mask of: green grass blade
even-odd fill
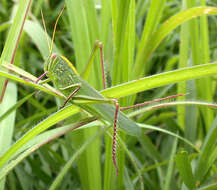
[[[99,33],[98,20],[96,11],[95,6],[95,2],[91,0],[78,0],[72,1],[68,0],[66,1],[67,13],[69,18],[70,30],[73,42],[74,48],[75,53],[76,67],[79,73],[85,70],[85,67],[88,61],[93,46],[96,40],[100,39]],[[78,164],[81,182],[84,189],[92,189],[96,190],[101,189],[101,178],[100,153],[100,149],[99,138],[89,148],[88,150],[83,153],[78,161]],[[101,89],[102,85],[102,81],[100,71],[101,71],[98,57],[96,57],[90,75],[88,79],[89,84],[93,85],[97,89]],[[93,128],[91,129],[85,130],[79,133],[76,137],[72,137],[72,140],[75,146],[79,148],[83,142],[85,142],[87,138],[97,132],[97,128]],[[92,169],[94,166],[94,170]]]
[[[198,163],[196,169],[195,174],[197,182],[200,183],[203,178],[206,174],[212,165],[213,163],[214,165],[214,160],[212,159],[211,158],[212,153],[216,147],[217,131],[217,126],[216,128],[217,121],[216,117],[215,119],[212,126],[209,131],[205,139],[205,141],[202,148],[202,154],[200,155]]]
[[[135,67],[136,77],[141,76],[144,66],[150,57],[152,53],[166,36],[173,30],[180,25],[185,22],[189,20],[198,16],[207,15],[216,15],[217,13],[217,8],[209,7],[199,7],[195,8],[192,8],[181,12],[170,18],[164,23],[159,27],[157,31],[153,33],[148,42],[148,48],[143,49],[141,55],[138,55],[137,62],[135,63]]]
[[[199,33],[198,18],[193,18],[195,19],[190,20],[188,24],[189,24],[190,41],[191,49],[192,60],[188,60],[190,61],[189,65],[200,65],[201,61],[200,55],[200,50],[201,52],[199,41]],[[197,126],[199,125],[198,120],[197,113],[198,115],[198,110],[197,110],[193,107],[189,107],[188,111],[187,109],[186,111],[186,115],[188,115],[192,118],[191,119],[186,121],[185,134],[186,137],[193,142],[195,141],[197,130]],[[198,79],[195,81],[188,81],[187,84],[187,88],[193,89],[192,90],[192,94],[191,92],[190,98],[194,98],[198,97],[200,99],[202,98],[200,97],[203,93],[199,92],[204,88],[202,86],[196,90],[196,86],[195,85],[199,86],[203,84],[200,82],[204,79]],[[190,8],[195,7],[196,5],[196,1],[194,0],[190,1],[187,1],[187,7]]]
[[[128,39],[125,39],[125,34],[128,16],[129,12],[129,8],[130,0],[120,0],[118,1],[112,1],[112,19],[114,38],[114,62],[112,72],[112,81],[113,85],[115,85],[119,84],[122,80],[121,76],[122,70],[122,68],[124,64],[119,64],[121,63],[122,53],[124,46],[124,42]],[[133,29],[135,28],[133,27],[132,27]]]
[[[169,164],[168,165],[167,172],[165,180],[165,184],[164,185],[163,190],[168,190],[170,189],[170,185],[172,178],[173,171],[174,165],[174,159],[177,148],[178,140],[176,137],[175,140],[174,140],[170,156]]]
[[[149,129],[161,132],[162,133],[164,133],[177,138],[185,143],[194,149],[196,152],[200,153],[200,151],[197,146],[196,146],[189,141],[189,140],[178,135],[177,134],[167,130],[163,129],[162,129],[158,127],[153,126],[144,124],[139,124],[140,127],[144,129]]]
[[[123,97],[127,95],[131,95],[139,92],[158,87],[186,80],[194,79],[199,77],[208,76],[214,74],[216,74],[217,64],[215,63],[209,63],[211,64],[206,64],[198,66],[196,66],[188,68],[180,69],[151,76],[142,78],[138,80],[133,81],[104,90],[100,93],[106,97],[115,98],[118,98]],[[112,97],[111,96],[112,93]]]
[[[94,135],[85,141],[83,144],[73,155],[64,166],[49,188],[49,190],[54,190],[58,188],[58,185],[59,187],[64,176],[68,172],[72,165],[72,164],[79,155],[82,154],[83,151],[90,145],[91,145],[92,141],[93,143],[94,141],[98,136],[102,135],[105,130],[100,129],[102,130],[100,130]]]
[[[189,37],[188,33],[189,29],[188,27],[188,23],[185,23],[181,25],[180,41],[181,41],[179,48],[179,53],[180,55],[178,68],[182,68],[187,67],[188,63],[187,65],[189,54]],[[185,128],[185,118],[186,111],[185,106],[181,106],[181,105],[177,107],[178,122],[179,126],[183,129]],[[177,84],[178,91],[177,89],[177,92],[179,94],[186,94],[186,81],[184,81]],[[183,10],[186,9],[186,1],[182,1],[182,6]],[[186,99],[185,95],[181,97],[177,97],[179,98],[177,99],[181,101]]]
[[[195,178],[194,178],[191,166],[190,161],[188,157],[187,152],[183,151],[179,153],[178,153],[175,158],[176,165],[178,169],[183,181],[188,188],[190,189],[194,189],[196,184],[195,182]]]
[[[8,149],[11,144],[13,132],[15,124],[15,112],[8,117],[2,121],[0,123],[0,155],[5,151]],[[16,104],[17,98],[17,89],[15,84],[10,82],[9,81],[8,86],[6,92],[7,97],[2,103],[0,107],[0,116],[5,113],[15,104]],[[4,189],[4,179],[3,179],[1,180],[0,181],[0,189]]]
[[[19,6],[16,14],[13,20],[13,24],[12,25],[6,41],[4,49],[1,56],[1,61],[6,61],[10,62],[12,58],[14,51],[18,42],[19,42],[20,34],[22,32],[22,28],[26,18],[29,9],[31,5],[31,0],[22,0],[19,2]]]
[[[115,168],[111,165],[113,164],[112,161],[111,146],[112,148],[112,141],[111,137],[106,134],[104,138],[106,143],[105,146],[105,155],[104,172],[104,184],[103,189],[106,190],[114,189],[115,187]],[[112,130],[110,130],[110,133],[112,133]]]
[[[121,85],[112,87],[102,91],[101,94],[108,98],[117,98],[125,96],[130,95],[146,90],[154,88],[161,86],[170,84],[181,81],[186,80],[194,79],[199,77],[208,76],[216,73],[217,65],[216,63],[209,63],[211,64],[206,64],[198,66],[191,67],[189,68],[185,68],[169,72],[167,72],[143,78],[139,80],[132,81]],[[0,75],[3,76],[8,77],[14,80],[27,84],[31,82],[29,82],[14,76],[15,75],[8,74],[2,71],[0,71]],[[37,84],[33,83],[32,86],[38,86]],[[42,90],[46,92],[47,91],[42,88],[40,89]],[[110,97],[112,93],[113,97]]]
[[[199,190],[215,190],[217,187],[217,183],[212,183],[214,184],[207,185],[203,187],[198,189]]]
[[[117,84],[131,80],[130,79],[132,74],[131,72],[134,59],[135,43],[135,0],[121,0],[117,2],[112,1],[112,13],[116,12],[112,18],[114,38],[114,62],[112,70],[112,83]],[[124,186],[124,176],[125,154],[122,150],[118,150],[118,155],[119,175],[117,179],[117,188],[120,189]],[[121,106],[127,105],[128,99],[126,98],[120,101]],[[124,134],[119,133],[120,137],[125,140]],[[117,20],[114,20],[116,16]],[[109,164],[112,165],[112,162]],[[109,182],[112,184],[113,182]]]
[[[4,60],[5,61],[12,63],[14,62],[14,57],[16,52],[15,52],[18,46],[19,41],[22,31],[25,20],[28,14],[28,11],[31,5],[31,0],[23,0],[21,1],[20,1],[18,9],[16,14],[13,20],[13,23],[9,32],[7,39],[5,43],[4,49],[2,53],[0,61],[0,66]],[[0,89],[1,93],[3,93],[5,92],[2,92],[4,81],[5,83],[5,80],[1,78],[0,83]],[[4,94],[0,94],[2,95]]]
[[[29,141],[34,138],[34,137],[47,129],[58,122],[70,116],[76,112],[77,111],[75,107],[76,106],[69,106],[64,109],[60,110],[54,114],[47,118],[43,121],[41,122],[32,129],[29,131],[13,145],[12,145],[10,149],[2,155],[1,154],[0,161],[0,168],[11,158],[16,151],[17,151]]]
[[[49,55],[49,51],[48,44],[45,31],[43,30],[42,26],[41,26],[36,22],[32,22],[34,21],[27,20],[24,26],[24,30],[33,41],[36,45],[40,52],[44,60],[46,60],[47,59]],[[53,48],[53,52],[58,53],[60,53],[55,44],[54,44]],[[51,44],[51,40],[48,36],[49,44]]]
[[[111,48],[109,41],[110,35],[110,31],[111,13],[111,1],[103,0],[102,1],[101,7],[102,5],[101,14],[101,40],[103,44],[104,50],[104,58],[106,62],[109,57],[110,59],[109,52],[109,51]]]
[[[0,172],[0,179],[1,179],[7,175],[10,171],[26,157],[38,149],[42,146],[67,133],[72,130],[78,130],[82,129],[80,127],[93,121],[97,118],[93,117],[92,118],[88,118],[77,123],[72,125],[64,126],[60,128],[52,129],[41,134],[37,136],[28,142],[21,148],[15,153],[11,159],[13,159],[13,162],[10,162],[4,166],[2,170]],[[87,127],[91,127],[89,126],[84,126]]]
[[[41,85],[37,84],[34,82],[27,80],[21,78],[15,75],[7,73],[7,72],[0,70],[0,76],[5,77],[14,81],[18,81],[17,82],[25,84],[33,87],[46,93],[59,97],[65,98],[65,96],[61,93],[52,87],[48,85],[45,85],[45,87]]]
[[[10,114],[14,113],[12,112],[14,111],[18,108],[30,98],[32,97],[34,93],[32,93],[22,99],[20,100],[14,105],[9,109],[8,110],[8,111],[4,113],[4,114],[0,116],[0,122],[10,115]]]
[[[142,56],[144,49],[146,49],[149,44],[147,44],[147,43],[151,37],[152,35],[156,30],[161,18],[166,1],[167,0],[156,0],[150,2],[150,6],[145,24],[141,39],[138,46],[138,54],[136,58],[136,65],[138,61],[137,59],[138,59]],[[138,78],[135,73],[134,78]]]
[[[210,53],[209,40],[208,23],[207,16],[201,16],[200,19],[200,48],[204,50],[200,52],[201,58],[201,64],[204,64],[210,62]],[[202,89],[204,90],[201,90],[200,95],[202,97],[198,97],[200,98],[207,101],[212,101],[212,90],[213,92],[212,86],[212,82],[210,78],[207,78],[203,80],[199,80],[200,84],[200,89]],[[213,111],[212,113],[209,109],[205,108],[206,109],[202,109],[205,122],[207,131],[211,126],[212,122],[214,118]],[[206,4],[206,0],[201,0],[200,3],[201,6],[205,6]]]
[[[31,0],[20,0],[18,8],[16,14],[13,19],[13,23],[8,34],[0,60],[0,65],[1,65],[3,61],[7,61],[11,63],[15,62],[14,61],[16,51],[22,31],[23,27],[23,25],[28,14],[28,11],[31,5]],[[4,137],[7,136],[9,137],[5,139],[4,138],[0,138],[0,144],[5,146],[1,146],[0,152],[4,151],[10,144],[11,142],[11,137],[13,133],[15,114],[13,114],[4,121],[5,123],[0,122],[1,127],[0,136]],[[9,100],[5,100],[4,105],[1,105],[1,113],[4,113],[8,108],[12,104],[16,102],[17,96],[16,87],[14,87],[15,92],[14,90],[12,94],[11,95],[11,90],[7,90],[5,85],[7,84],[7,80],[3,79],[5,78],[0,77],[0,102],[4,96],[5,91],[6,89],[6,93],[5,96],[11,97],[10,98],[10,102],[7,101]],[[0,189],[4,189],[4,180],[0,180]],[[8,129],[3,129],[2,125]],[[13,86],[13,84],[9,87]],[[4,140],[4,142],[1,141]]]

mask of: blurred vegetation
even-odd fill
[[[10,80],[3,102],[0,106],[0,116],[4,115],[11,106],[18,104],[4,120],[0,118],[0,162],[8,149],[34,127],[44,126],[40,133],[34,136],[7,159],[8,163],[0,165],[0,189],[62,189],[109,190],[114,189],[121,190],[144,189],[150,190],[169,189],[174,190],[183,189],[217,189],[217,151],[216,140],[217,136],[216,101],[216,74],[214,69],[209,75],[198,70],[197,79],[182,72],[174,78],[169,78],[166,86],[161,83],[161,77],[156,84],[149,83],[143,90],[131,91],[119,96],[117,91],[110,86],[122,85],[129,81],[179,69],[216,62],[217,58],[217,42],[216,38],[217,24],[217,0],[190,0],[158,0],[154,1],[146,0],[72,0],[60,1],[56,0],[48,1],[38,0],[33,2],[28,12],[27,21],[18,44],[14,64],[19,67],[37,77],[43,73],[43,64],[49,54],[45,33],[42,24],[41,9],[44,15],[48,35],[52,36],[54,24],[62,8],[66,5],[66,9],[61,17],[57,27],[55,38],[55,50],[69,59],[81,74],[84,69],[96,40],[100,40],[103,44],[106,75],[110,94],[103,90],[99,52],[97,54],[88,79],[88,83],[108,97],[119,98],[121,106],[125,106],[165,97],[176,94],[183,94],[184,96],[166,101],[161,101],[147,107],[126,111],[127,115],[141,126],[143,133],[140,138],[131,136],[120,130],[118,138],[118,152],[117,156],[120,173],[116,176],[111,157],[112,129],[106,130],[108,123],[86,122],[84,113],[77,113],[74,107],[67,107],[64,112],[67,116],[67,120],[58,110],[63,101],[58,98],[43,92],[28,96],[37,89],[20,83],[15,83]],[[12,60],[18,36],[10,41],[6,41],[11,25],[15,19],[25,19],[23,14],[17,15],[17,10],[26,10],[29,0],[12,1],[2,0],[0,4],[0,39],[1,63]],[[200,6],[210,6],[201,12],[196,9],[188,14],[182,14],[176,19],[178,27],[166,27],[167,20],[184,10]],[[69,131],[71,127],[81,122],[82,127],[77,130]],[[1,77],[1,88],[5,79]],[[66,120],[55,120],[59,116]],[[134,89],[140,88],[134,84]],[[17,26],[18,31],[23,30]],[[89,124],[83,125],[84,121]],[[48,121],[50,115],[52,119]]]

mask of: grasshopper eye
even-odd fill
[[[54,60],[56,58],[57,54],[55,53],[54,52],[51,56],[51,59]]]

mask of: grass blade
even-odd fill
[[[31,0],[22,0],[19,2],[19,6],[17,10],[16,14],[13,19],[13,23],[6,40],[5,44],[0,60],[0,67],[3,61],[7,61],[11,63],[15,62],[14,61],[16,50],[18,46],[19,40],[21,36],[22,31],[25,20],[28,14],[29,9],[31,5]],[[14,126],[15,114],[13,114],[4,121],[5,123],[1,122],[0,126],[4,125],[4,129],[2,126],[1,128],[0,135],[3,137],[8,136],[8,139],[0,138],[0,144],[5,146],[1,146],[0,153],[4,151],[10,144]],[[4,97],[5,92],[6,91],[6,95],[10,97],[10,103],[6,100],[3,105],[1,105],[1,113],[4,113],[8,108],[10,106],[16,102],[17,97],[16,86],[15,88],[13,84],[11,84],[10,89],[13,85],[15,91],[11,94],[11,90],[7,91],[6,90],[7,84],[8,84],[8,80],[1,77],[0,78],[0,103],[2,103],[2,101]],[[0,180],[0,189],[4,189],[4,180]],[[5,129],[7,126],[7,130]],[[1,141],[4,140],[4,142]]]
[[[187,153],[188,152],[183,151],[179,153],[178,153],[175,158],[175,161],[178,169],[183,181],[188,188],[190,189],[194,189],[196,184],[195,181],[195,179],[193,175],[192,170],[189,159]]]
[[[137,61],[135,64],[135,68],[136,74],[134,74],[138,77],[141,76],[142,71],[144,66],[150,57],[152,53],[157,47],[160,43],[170,32],[183,23],[189,20],[198,16],[205,15],[216,15],[217,13],[217,8],[209,7],[195,7],[197,8],[192,8],[181,12],[170,18],[164,23],[159,27],[157,31],[153,33],[148,42],[148,48],[143,49],[143,50],[141,55],[138,55]]]
[[[147,77],[142,78],[138,80],[132,81],[121,85],[115,86],[105,90],[101,91],[101,94],[107,97],[114,98],[118,98],[123,97],[127,95],[131,95],[139,92],[158,87],[186,80],[194,79],[199,77],[208,76],[214,74],[216,74],[217,64],[217,63],[209,63],[211,64],[207,64],[196,66],[192,66],[194,67],[180,69],[172,71],[154,75]],[[111,96],[112,93],[112,97]]]
[[[195,173],[196,179],[198,184],[201,184],[200,183],[214,162],[214,161],[215,160],[211,159],[212,153],[216,147],[217,131],[216,122],[217,124],[217,118],[215,118],[215,119],[212,126],[209,131],[205,139],[205,141],[202,148],[202,154],[200,155],[198,163],[196,169]]]

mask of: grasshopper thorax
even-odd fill
[[[78,78],[77,72],[73,65],[71,64],[69,60],[65,58],[65,57],[55,53],[54,53],[49,56],[47,60],[48,61],[45,61],[44,67],[44,71],[47,72],[47,76],[50,78],[57,88],[64,88],[74,83],[79,83],[80,81]]]

